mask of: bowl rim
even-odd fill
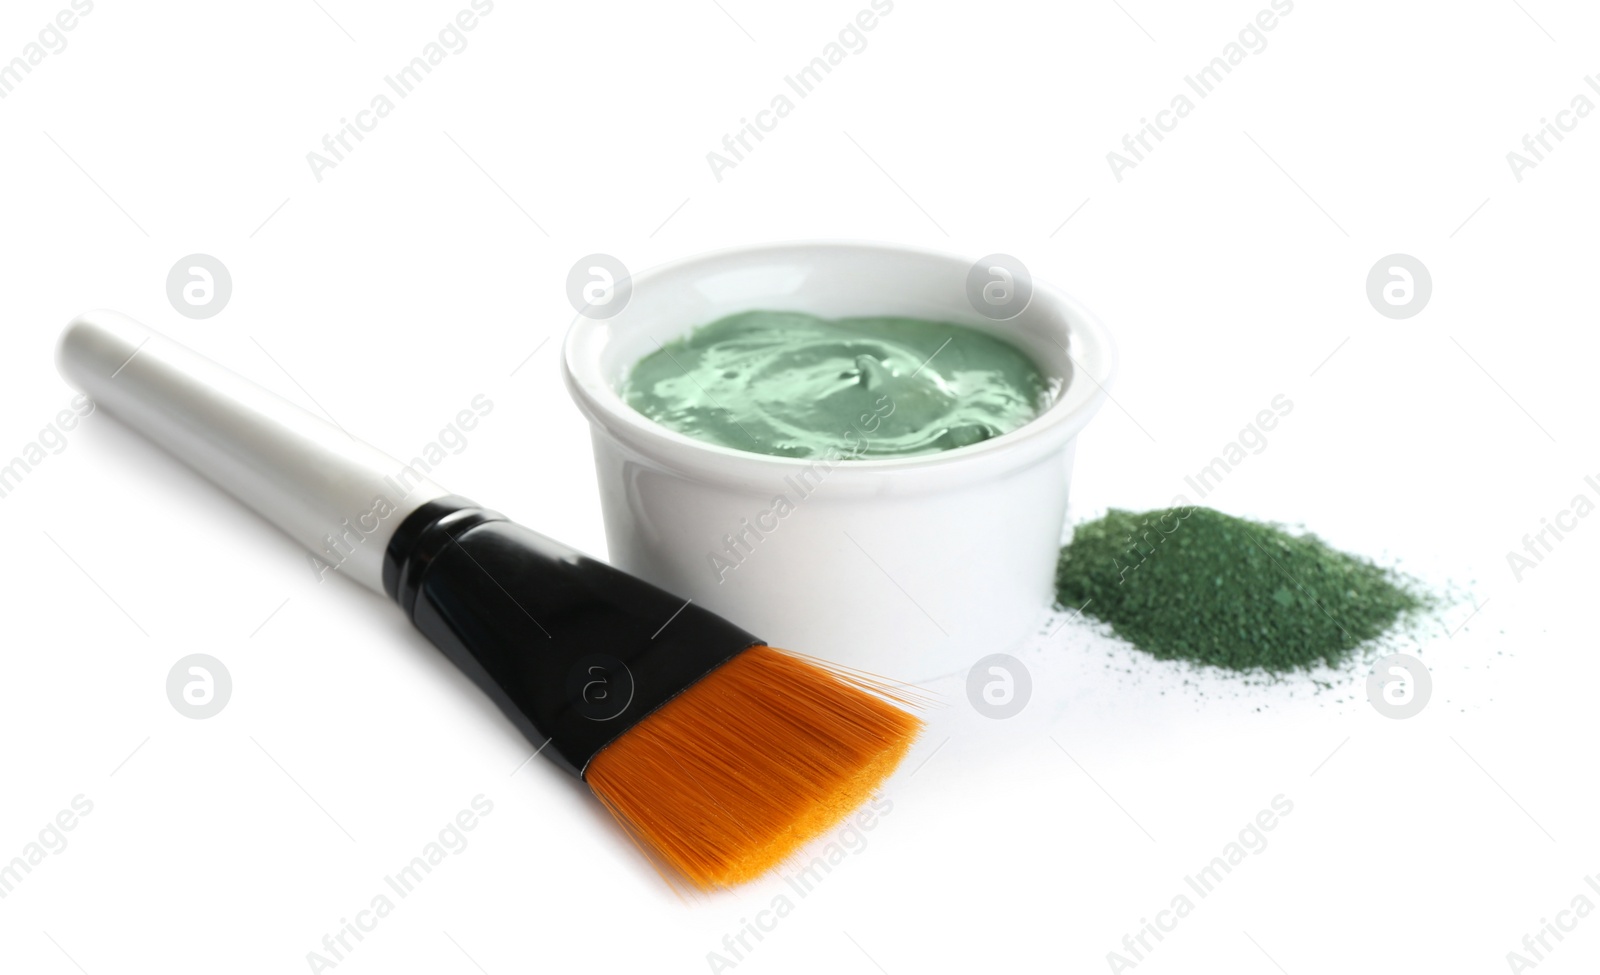
[[[661,425],[630,406],[604,377],[601,363],[612,319],[593,319],[579,313],[565,333],[561,360],[563,379],[575,403],[594,427],[668,467],[695,474],[709,472],[723,477],[735,472],[779,477],[815,467],[820,461],[829,467],[829,479],[910,471],[960,470],[1002,459],[1007,467],[1020,466],[1060,447],[1077,434],[1103,405],[1117,373],[1118,352],[1108,329],[1081,302],[1034,277],[1029,308],[1045,301],[1063,312],[1069,347],[1061,347],[1072,367],[1055,399],[1043,412],[1012,431],[978,443],[928,454],[857,459],[813,457],[799,458],[757,453],[700,440]],[[655,280],[686,273],[734,257],[816,250],[888,253],[920,259],[971,265],[976,258],[936,249],[870,240],[840,239],[801,239],[732,246],[706,251],[658,264],[631,276],[634,298]],[[685,331],[706,323],[686,323]]]

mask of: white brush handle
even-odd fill
[[[78,316],[61,335],[57,364],[62,374],[96,403],[227,491],[310,550],[322,562],[381,594],[383,556],[391,535],[406,516],[426,502],[448,493],[418,472],[344,433],[341,429],[119,313],[101,310]]]

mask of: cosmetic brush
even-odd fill
[[[205,476],[317,555],[320,565],[394,599],[416,627],[481,688],[541,754],[584,781],[668,880],[704,890],[735,885],[759,876],[832,827],[873,794],[901,760],[922,727],[907,698],[879,679],[773,648],[721,617],[444,490],[421,473],[352,438],[337,427],[117,312],[95,311],[74,319],[62,335],[57,362],[64,376],[104,409]]]

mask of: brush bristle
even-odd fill
[[[584,777],[590,787],[657,864],[701,890],[732,886],[756,878],[841,821],[868,798],[901,761],[923,725],[902,707],[909,700],[863,674],[835,670],[775,648],[755,646],[735,656],[640,722],[592,758]]]

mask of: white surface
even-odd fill
[[[1590,114],[1518,183],[1505,158],[1597,71],[1600,13],[1580,3],[1296,3],[1292,14],[1120,184],[1104,158],[1267,4],[914,4],[904,1],[719,184],[704,157],[856,16],[857,2],[781,8],[737,1],[609,7],[498,4],[480,27],[319,184],[304,158],[466,3],[391,6],[334,0],[302,5],[100,4],[0,103],[3,449],[9,459],[72,400],[50,361],[56,333],[83,308],[114,306],[346,425],[403,460],[427,448],[480,392],[495,405],[435,471],[440,482],[592,552],[604,547],[587,430],[557,375],[566,273],[578,256],[605,250],[636,268],[727,244],[828,235],[888,239],[972,254],[1004,249],[1099,313],[1119,338],[1123,382],[1078,445],[1073,514],[1164,503],[1280,392],[1295,409],[1206,501],[1233,512],[1297,522],[1476,598],[1451,607],[1423,642],[1435,696],[1418,718],[1391,722],[1366,704],[1358,671],[1316,695],[1305,681],[1254,687],[1149,663],[1073,621],[1026,655],[1036,697],[1016,719],[980,719],[956,684],[867,841],[757,944],[736,972],[1106,971],[1108,953],[1280,793],[1295,804],[1269,842],[1164,939],[1138,972],[1508,971],[1506,953],[1571,902],[1600,863],[1592,769],[1598,660],[1592,615],[1600,521],[1590,515],[1517,583],[1505,557],[1600,475],[1594,430],[1594,227],[1600,119]],[[486,702],[381,599],[351,584],[318,584],[295,546],[106,417],[92,416],[0,502],[7,544],[0,719],[0,854],[13,855],[80,793],[94,810],[0,905],[6,971],[131,972],[290,972],[479,793],[495,803],[469,839],[340,964],[342,972],[708,971],[707,953],[786,890],[783,880],[687,904],[664,888],[582,791],[529,751]],[[1367,270],[1394,251],[1419,256],[1433,272],[1432,304],[1409,321],[1379,317],[1364,297]],[[220,316],[191,322],[166,305],[165,277],[178,258],[198,251],[228,264],[235,294]],[[227,709],[203,722],[178,715],[162,691],[169,667],[191,651],[224,659],[235,684]],[[20,0],[0,12],[0,56],[16,54],[64,4]],[[1600,916],[1589,914],[1537,972],[1590,971],[1600,957]]]
[[[856,669],[914,682],[962,672],[986,654],[1014,649],[1027,638],[1051,597],[1069,486],[1074,439],[1103,404],[1116,367],[1113,344],[1104,326],[1073,300],[1040,282],[1011,318],[994,323],[978,313],[967,293],[968,273],[978,255],[959,257],[912,249],[831,242],[814,242],[724,251],[636,275],[631,303],[609,320],[578,319],[563,348],[563,376],[591,424],[610,558],[621,568],[729,618],[775,646],[794,647]],[[629,406],[615,390],[635,363],[700,324],[763,307],[822,315],[898,315],[959,323],[993,332],[1025,348],[1061,388],[1048,410],[1018,430],[960,451],[901,458],[779,458],[707,444],[659,426]],[[845,456],[865,450],[871,433],[855,425],[836,434],[848,440]],[[874,411],[887,418],[898,405],[884,395]]]

